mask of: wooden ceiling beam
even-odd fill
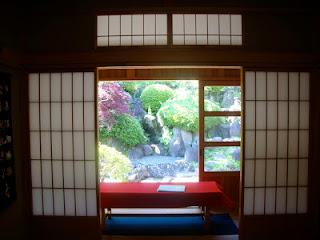
[[[241,71],[239,67],[235,68],[225,67],[167,67],[131,67],[129,68],[98,68],[98,72],[99,80],[198,80],[202,79],[207,80],[240,82]]]

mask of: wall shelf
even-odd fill
[[[10,74],[0,73],[0,210],[1,210],[7,207],[15,200],[16,196],[15,176],[14,163],[13,148],[12,131],[11,108],[11,97]]]

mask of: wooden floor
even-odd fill
[[[162,239],[171,240],[224,240],[237,240],[239,239],[238,235],[234,235],[216,236],[212,235],[192,236],[185,236],[187,235],[181,236],[122,236],[108,235],[104,235],[102,239],[103,240],[158,240]],[[120,214],[128,213],[135,214],[150,214],[150,210],[146,209],[118,209],[113,213]],[[190,208],[180,209],[171,209],[170,211],[171,215],[173,213],[179,214],[184,213],[200,213],[199,208],[191,207]],[[238,213],[231,213],[230,215],[237,226],[239,227],[239,220],[237,214]],[[168,214],[167,210],[161,209],[151,209],[152,213]]]
[[[109,236],[103,236],[102,240],[149,240],[158,240],[163,239],[170,240],[168,239],[177,240],[238,240],[238,235],[217,236],[208,235],[200,236],[113,236],[107,235]]]

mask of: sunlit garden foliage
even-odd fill
[[[148,86],[142,91],[140,98],[142,103],[143,108],[148,112],[149,108],[152,113],[156,114],[163,103],[164,103],[174,95],[174,91],[169,87],[163,84],[156,84]]]
[[[118,83],[101,82],[99,85],[98,97],[99,105],[98,109],[100,126],[104,126],[110,129],[115,122],[115,118],[120,115],[125,114],[130,114],[129,106],[131,98],[130,94],[123,90],[122,86]]]
[[[100,178],[104,179],[108,179],[112,181],[125,181],[128,179],[128,175],[131,170],[132,170],[132,166],[130,160],[123,154],[115,149],[115,148],[104,145],[99,145],[99,149],[100,169]]]

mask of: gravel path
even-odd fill
[[[163,156],[146,156],[142,158],[135,161],[137,163],[139,163],[145,165],[154,165],[162,163],[172,163],[176,161],[183,161],[184,159],[183,157],[179,157]]]

